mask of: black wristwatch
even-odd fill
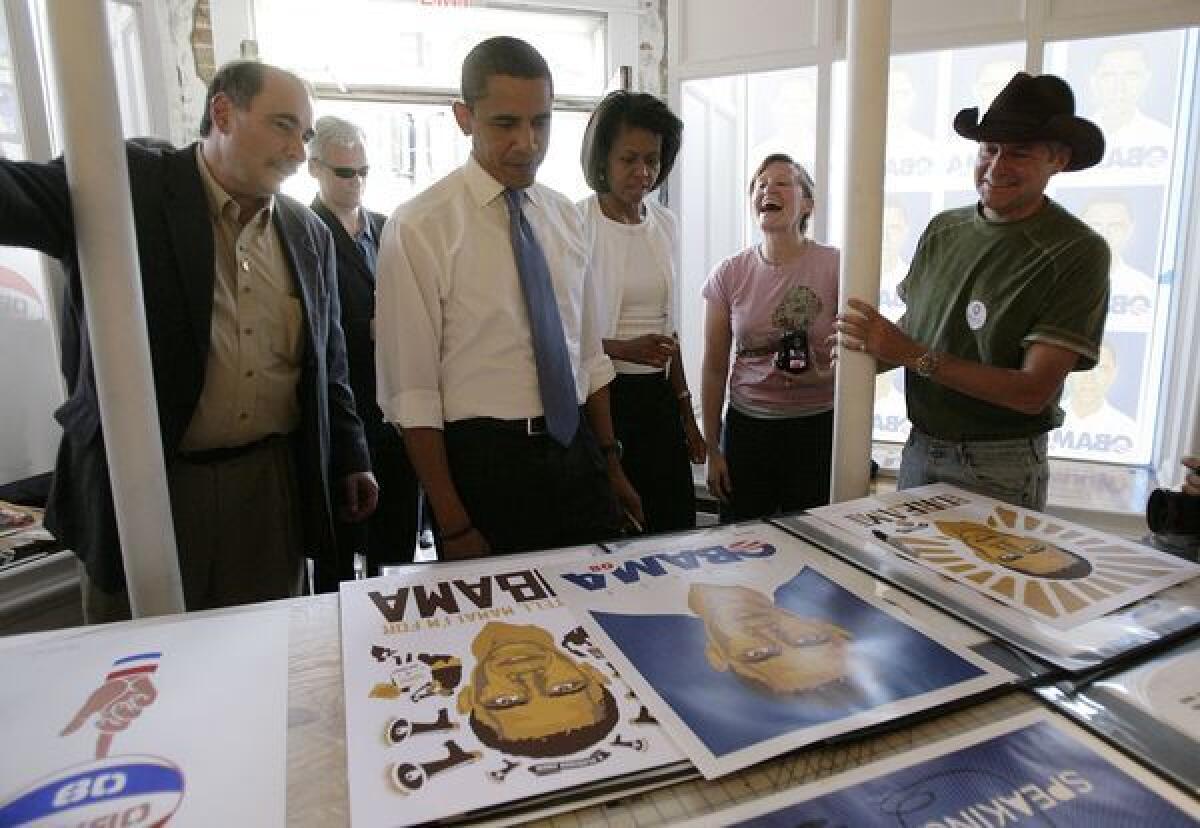
[[[624,450],[623,445],[620,440],[614,440],[614,442],[600,445],[599,448],[604,454],[610,456],[615,455],[618,460],[622,459]]]

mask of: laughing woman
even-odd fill
[[[708,486],[721,503],[721,522],[744,520],[827,504],[829,496],[833,417],[833,377],[826,340],[832,333],[837,304],[839,250],[808,240],[805,233],[813,207],[814,183],[806,170],[785,154],[768,155],[756,170],[749,192],[750,206],[764,240],[718,264],[703,288],[706,308],[702,403],[704,433],[708,441]]]
[[[706,450],[695,419],[681,359],[674,321],[673,296],[679,280],[675,255],[678,224],[671,213],[649,196],[668,176],[680,147],[683,122],[653,95],[616,91],[602,100],[589,121],[583,142],[582,161],[585,177],[596,194],[579,203],[593,240],[592,271],[600,293],[599,325],[605,351],[613,360],[618,375],[610,387],[612,420],[618,443],[603,448],[608,452],[622,452],[624,471],[641,497],[648,533],[695,527],[694,489],[689,461],[703,463]]]

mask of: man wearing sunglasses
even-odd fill
[[[342,558],[365,551],[369,575],[377,575],[382,564],[412,562],[418,521],[418,493],[416,479],[398,432],[385,422],[376,400],[373,329],[377,256],[380,236],[387,217],[362,207],[369,168],[363,131],[356,125],[333,115],[317,119],[309,146],[308,172],[317,180],[320,189],[311,206],[333,234],[350,385],[355,397],[357,411],[364,424],[373,469],[380,486],[377,510],[367,521],[353,522],[339,521],[336,529]]]

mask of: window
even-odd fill
[[[385,3],[357,0],[334,4],[312,0],[256,0],[256,28],[263,60],[290,68],[315,85],[317,116],[331,114],[346,118],[365,129],[372,172],[364,200],[368,206],[385,213],[461,165],[470,153],[470,140],[460,133],[449,104],[458,97],[462,59],[477,42],[495,35],[519,32],[539,50],[551,66],[555,84],[555,112],[551,143],[538,180],[577,200],[589,193],[578,158],[590,109],[605,92],[608,76],[607,15],[600,13],[512,7],[448,6],[401,0]],[[303,171],[286,181],[284,191],[306,203],[317,193],[316,181]]]
[[[51,319],[49,294],[38,255],[30,250],[0,246],[0,390],[0,433],[4,438],[0,443],[0,485],[52,469],[55,450],[60,432],[51,414],[62,400]],[[25,141],[7,23],[4,8],[0,6],[0,156],[21,161],[26,158]]]
[[[1113,252],[1111,297],[1100,364],[1093,371],[1072,373],[1064,389],[1065,424],[1050,436],[1051,457],[1146,468],[1156,460],[1156,434],[1169,384],[1165,379],[1173,336],[1192,347],[1187,331],[1172,334],[1173,310],[1183,304],[1182,237],[1188,225],[1185,205],[1195,194],[1182,188],[1194,178],[1186,151],[1195,141],[1189,117],[1198,72],[1197,29],[1178,29],[1113,37],[1065,40],[1039,45],[1043,71],[1064,76],[1076,91],[1076,112],[1097,122],[1106,133],[1108,146],[1104,161],[1091,170],[1055,176],[1047,192],[1107,239]],[[703,319],[699,288],[715,262],[755,240],[743,208],[747,173],[764,152],[780,148],[807,164],[816,156],[818,65],[787,70],[683,81],[680,87],[687,127],[681,165],[683,250],[685,279],[681,317],[691,370],[699,370]],[[976,145],[954,134],[951,121],[959,109],[974,105],[984,110],[1013,74],[1026,65],[1026,43],[1006,42],[897,55],[890,62],[880,309],[893,320],[904,310],[895,293],[927,221],[940,210],[975,202],[972,168]],[[815,210],[826,213],[826,231],[817,238],[839,247],[844,236],[841,194],[846,191],[845,62],[830,60],[829,170],[812,170],[819,186],[827,175],[829,198]],[[873,435],[877,457],[886,467],[899,464],[899,445],[907,436],[902,372],[878,377]]]

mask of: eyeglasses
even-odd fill
[[[314,158],[315,161],[330,170],[336,177],[344,179],[353,179],[356,175],[364,179],[368,176],[369,166],[356,167],[342,166],[333,166],[318,158]]]

